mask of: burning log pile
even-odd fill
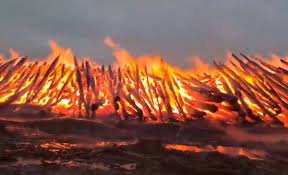
[[[1,62],[0,69],[0,101],[3,106],[17,104],[21,109],[21,105],[33,105],[40,106],[49,111],[57,113],[62,113],[69,116],[84,116],[88,118],[94,118],[101,114],[115,114],[124,120],[133,119],[144,121],[156,121],[163,122],[176,121],[183,122],[202,118],[224,122],[228,124],[249,123],[253,124],[265,122],[287,126],[288,102],[288,87],[287,83],[288,69],[288,62],[281,58],[282,66],[276,66],[269,63],[258,57],[249,57],[243,54],[239,56],[233,54],[228,65],[214,62],[215,68],[212,74],[196,75],[173,68],[163,61],[157,64],[157,70],[150,70],[149,65],[138,64],[134,62],[119,66],[98,66],[87,60],[79,61],[74,57],[74,64],[63,63],[59,54],[51,61],[38,61],[30,62],[25,58],[17,58]]]

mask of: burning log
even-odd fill
[[[26,87],[22,89],[21,89],[23,85],[29,77],[30,73],[28,73],[25,77],[24,76],[22,80],[19,84],[17,88],[17,89],[13,95],[8,98],[5,102],[6,106],[8,104],[10,104],[16,100],[24,94],[28,88],[29,87]]]
[[[200,102],[195,100],[191,101],[193,100],[190,100],[190,104],[195,107],[195,108],[200,109],[203,111],[207,110],[211,112],[212,113],[214,113],[218,111],[218,107],[216,105],[203,102]]]
[[[124,97],[129,104],[135,109],[137,113],[136,114],[139,118],[140,121],[144,121],[144,116],[143,112],[136,104],[133,99],[130,99],[132,98],[128,95],[124,96]]]
[[[163,106],[160,102],[159,98],[161,98],[159,95],[159,94],[156,88],[157,87],[157,83],[154,79],[154,86],[153,84],[152,89],[153,93],[150,94],[155,94],[154,98],[156,98],[156,102],[158,107],[158,115],[159,113],[158,117],[158,121],[162,121],[163,120],[162,107]]]
[[[74,64],[76,68],[76,79],[78,84],[79,92],[80,96],[79,94],[79,116],[81,116],[82,104],[83,103],[85,108],[86,114],[86,116],[90,116],[90,111],[84,97],[84,92],[81,76],[80,69],[79,69],[77,61],[75,57],[74,58]]]
[[[13,59],[0,64],[0,102],[5,105],[16,104],[28,104],[42,106],[50,109],[54,112],[64,113],[70,115],[77,113],[81,116],[84,111],[86,117],[96,117],[96,113],[104,111],[111,111],[125,119],[131,116],[142,121],[148,120],[184,122],[188,120],[199,118],[211,118],[223,121],[227,123],[233,123],[241,121],[256,123],[270,121],[287,125],[283,118],[288,112],[288,88],[287,81],[288,71],[285,66],[288,66],[288,62],[282,59],[281,61],[284,66],[278,67],[257,57],[250,57],[241,53],[239,57],[232,53],[231,66],[214,63],[216,70],[212,74],[206,73],[202,75],[195,76],[179,70],[174,69],[162,61],[155,70],[152,65],[152,74],[147,64],[139,64],[135,62],[117,68],[110,65],[106,68],[102,66],[94,66],[87,60],[78,65],[76,58],[74,58],[74,66],[63,64],[58,55],[50,64],[46,62],[27,62],[27,58]]]
[[[247,83],[238,76],[237,74],[227,67],[223,65],[224,69],[225,67],[232,76],[233,74],[233,77],[241,83],[241,85],[236,81],[234,82],[238,83],[239,88],[249,97],[251,101],[253,101],[261,108],[263,112],[267,114],[272,118],[274,118],[274,115],[267,110],[258,100],[255,95],[250,89],[251,86],[249,87],[248,83]],[[275,120],[277,120],[276,117]]]
[[[182,108],[182,106],[181,106],[179,101],[176,95],[176,93],[171,82],[171,81],[168,80],[167,83],[169,88],[172,93],[173,96],[176,103],[176,106],[179,112],[182,117],[183,120],[185,121],[186,116]]]
[[[285,60],[284,59],[280,59],[281,63],[282,63],[287,66],[288,66],[288,62]]]
[[[214,63],[214,64],[216,67],[223,75],[224,76],[228,79],[231,85],[234,90],[234,94],[239,100],[244,112],[246,113],[246,115],[254,120],[259,121],[259,119],[254,115],[252,111],[249,107],[247,103],[244,101],[241,91],[239,91],[240,87],[239,88],[240,84],[235,81],[233,77],[232,77],[226,72],[222,69],[222,67],[215,62]]]
[[[55,98],[56,100],[54,104],[53,102],[53,106],[57,104],[61,99],[62,98],[60,98],[65,88],[71,80],[75,72],[76,71],[72,71],[68,76],[66,80],[60,90]]]
[[[3,73],[8,69],[9,69],[9,67],[13,65],[16,61],[18,59],[13,59],[1,65],[0,70],[0,75],[2,76]]]
[[[27,100],[29,102],[35,99],[39,94],[39,93],[42,89],[45,84],[44,84],[47,80],[49,77],[49,76],[55,68],[59,60],[59,56],[57,56],[51,64],[41,80],[37,85],[37,87],[36,87],[34,92],[31,98]]]
[[[172,109],[171,105],[170,104],[169,96],[167,96],[167,92],[165,92],[165,95],[162,88],[162,86],[160,86],[157,82],[156,86],[157,92],[159,95],[161,99],[164,104],[165,109],[167,112],[167,116],[166,118],[168,119],[173,116]]]

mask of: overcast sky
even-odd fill
[[[46,56],[49,51],[48,40],[55,40],[64,46],[73,48],[77,55],[94,57],[97,62],[107,64],[113,61],[111,50],[102,43],[107,35],[135,55],[144,54],[159,54],[166,58],[170,63],[185,67],[187,58],[197,54],[209,62],[213,59],[219,59],[225,55],[228,50],[237,52],[241,51],[265,54],[275,52],[282,55],[288,52],[288,0],[282,0],[113,0],[1,0],[0,5],[0,52],[4,53],[10,48],[17,48],[23,55],[34,56]]]

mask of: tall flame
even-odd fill
[[[68,48],[64,48],[58,45],[58,43],[52,40],[48,42],[51,49],[51,54],[47,57],[48,62],[52,62],[55,57],[59,56],[60,63],[71,66],[73,65],[74,55],[72,49]]]

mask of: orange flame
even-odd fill
[[[0,64],[0,101],[3,105],[20,104],[28,104],[41,106],[48,111],[65,114],[71,116],[79,115],[89,117],[105,114],[116,114],[122,119],[134,118],[138,120],[179,121],[195,120],[199,118],[205,118],[210,120],[224,122],[228,124],[247,123],[255,124],[256,123],[267,122],[272,125],[277,124],[288,126],[287,114],[288,108],[288,88],[287,84],[288,80],[287,60],[273,55],[270,62],[257,55],[251,57],[241,54],[241,58],[229,52],[226,64],[217,63],[212,67],[202,62],[199,57],[194,57],[195,67],[190,70],[183,70],[170,65],[159,56],[151,56],[147,55],[135,57],[108,37],[104,41],[107,46],[112,47],[116,62],[115,66],[101,67],[88,60],[77,61],[71,49],[62,47],[53,41],[49,42],[52,51],[46,61],[28,62],[25,58],[21,58],[15,51],[11,50],[11,57],[16,59],[8,60]]]

